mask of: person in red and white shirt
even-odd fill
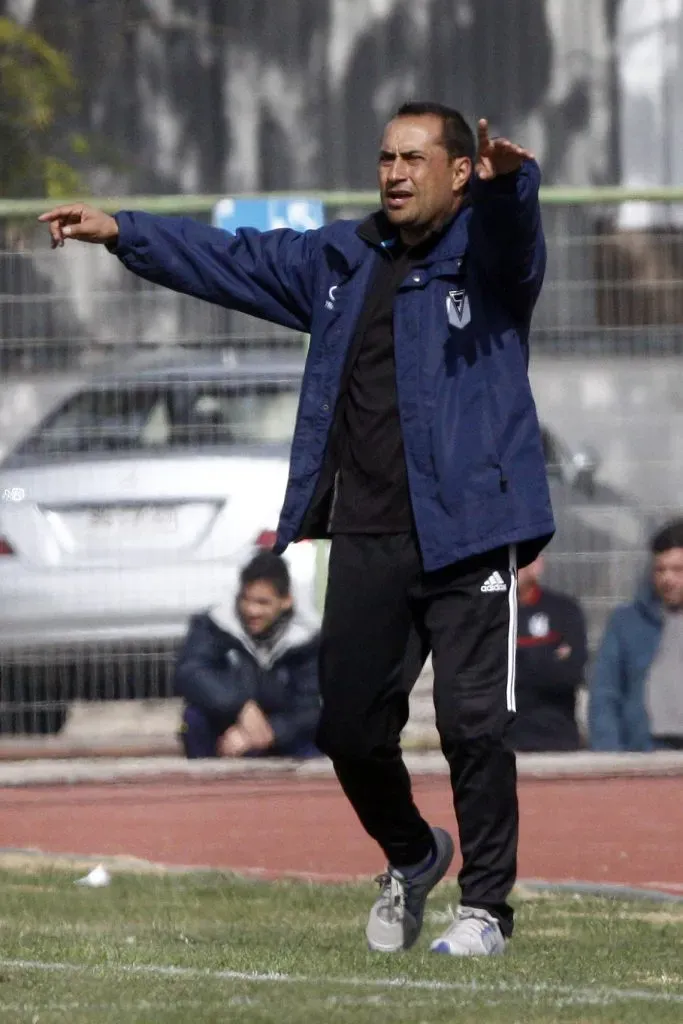
[[[577,691],[583,682],[587,656],[587,644],[585,618],[578,602],[569,596],[540,586],[545,562],[542,556],[518,572],[518,625],[516,691],[517,714],[510,727],[509,742],[517,752],[571,751],[579,749],[580,739],[576,716]]]

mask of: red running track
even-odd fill
[[[381,855],[362,830],[333,779],[232,779],[216,781],[179,781],[0,789],[0,847],[103,857],[126,855],[170,865],[212,867],[273,877],[292,874],[333,880],[374,874],[383,867]],[[519,878],[555,881],[573,880],[655,887],[683,893],[683,778],[526,780],[520,782],[521,828]],[[426,776],[414,779],[415,797],[429,821],[455,829],[447,778]]]

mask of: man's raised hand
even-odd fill
[[[475,170],[478,177],[484,180],[489,180],[501,175],[517,171],[525,160],[534,159],[533,154],[522,147],[503,138],[490,138],[488,121],[483,119],[478,122],[478,152]]]
[[[77,203],[57,207],[41,215],[38,220],[49,225],[52,249],[63,246],[65,239],[73,239],[89,243],[104,244],[115,242],[118,236],[118,225],[114,217],[88,205],[81,203]]]

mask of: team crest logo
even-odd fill
[[[466,326],[470,323],[471,317],[469,299],[464,288],[449,290],[446,305],[448,321],[451,326],[460,329]]]
[[[550,631],[550,623],[547,615],[543,614],[537,614],[532,616],[529,622],[529,632],[531,636],[538,638],[546,637]]]

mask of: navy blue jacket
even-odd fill
[[[644,585],[634,602],[616,609],[608,622],[593,669],[590,688],[589,719],[590,747],[598,751],[649,751],[656,748],[650,733],[649,719],[645,699],[645,683],[659,646],[663,625],[662,606],[649,583]]]
[[[434,570],[465,557],[511,543],[520,543],[520,565],[532,559],[552,536],[554,527],[538,421],[527,373],[529,325],[545,272],[546,255],[538,197],[540,170],[531,160],[517,172],[486,181],[472,177],[471,202],[463,207],[420,267],[412,269],[395,299],[394,328],[398,400],[412,505],[425,569]],[[379,251],[358,233],[359,222],[339,220],[321,229],[300,233],[287,229],[262,233],[249,227],[232,234],[190,220],[123,211],[117,214],[119,237],[115,252],[127,268],[150,281],[311,335],[291,456],[290,475],[275,545],[277,553],[299,537],[322,470],[345,361]]]
[[[290,622],[271,650],[253,643],[240,624],[231,606],[219,607],[192,617],[187,635],[176,660],[175,692],[187,702],[229,723],[234,723],[247,700],[255,701],[267,717],[274,733],[274,748],[288,748],[298,743],[313,742],[320,712],[318,681],[318,657],[319,637],[317,627],[298,617]]]

